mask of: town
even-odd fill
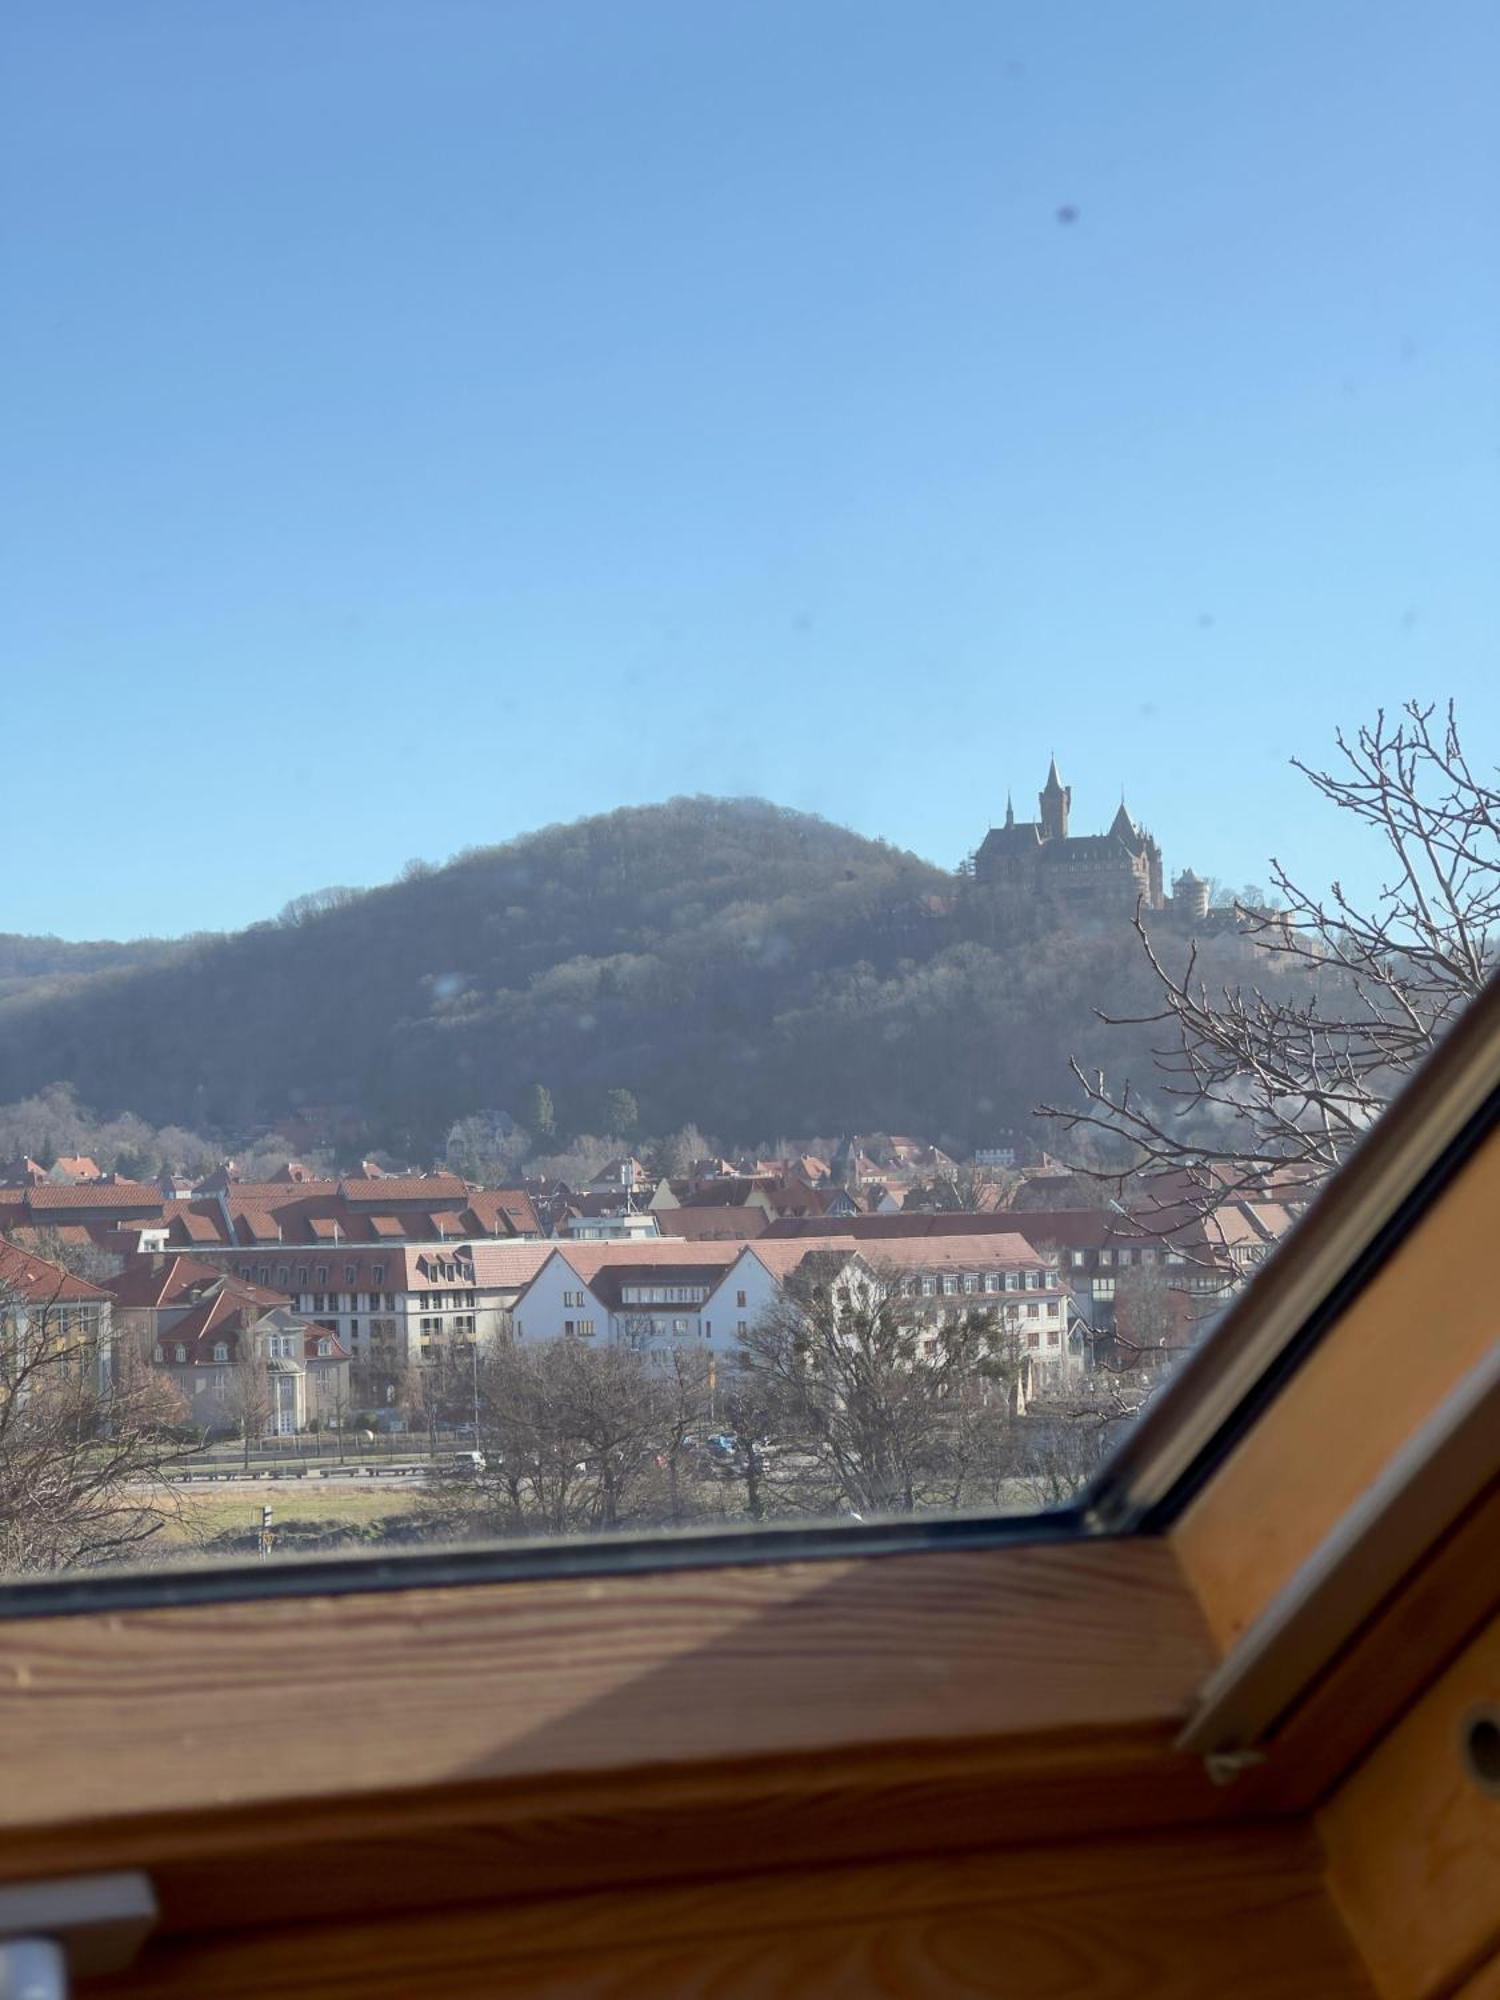
[[[33,1564],[113,1559],[157,1549],[174,1487],[294,1474],[379,1478],[400,1467],[423,1485],[421,1510],[365,1514],[383,1532],[446,1534],[561,1531],[957,1506],[1024,1507],[1067,1501],[1290,1226],[1317,1182],[1307,1174],[1083,1171],[1048,1155],[1035,1118],[967,1149],[953,1138],[871,1131],[718,1152],[695,1124],[648,1143],[631,1090],[605,1092],[602,1137],[560,1130],[550,1091],[533,1083],[508,1112],[471,1110],[454,1121],[436,1161],[359,1149],[370,1131],[357,1106],[303,1102],[276,1130],[215,1161],[198,1134],[86,1120],[64,1087],[5,1110],[8,1132],[35,1147],[0,1165],[0,1348],[27,1379],[4,1383],[7,1412],[48,1410],[38,1387],[90,1384],[95,1409],[71,1419],[79,1502],[55,1545],[38,1539],[24,1490],[8,1506]],[[1161,848],[1121,802],[1107,833],[1077,836],[1055,757],[1029,822],[1007,809],[957,879],[1004,921],[1027,912],[1060,935],[1127,931],[1131,922],[1188,939],[1268,924],[1268,912],[1212,906],[1209,883],[1185,869],[1166,891]],[[77,1438],[114,1439],[115,1476],[94,1492],[96,1458]],[[77,1144],[90,1130],[107,1166]]]
[[[1059,1428],[1104,1440],[1199,1339],[1293,1220],[1296,1204],[1235,1194],[1164,1208],[1160,1186],[1135,1208],[1040,1154],[1027,1163],[1004,1147],[963,1162],[911,1135],[866,1135],[784,1157],[699,1157],[680,1175],[655,1178],[633,1153],[611,1158],[586,1182],[480,1186],[445,1168],[395,1172],[372,1161],[332,1178],[290,1159],[265,1179],[245,1179],[231,1160],[195,1184],[122,1180],[83,1157],[10,1161],[0,1175],[0,1289],[17,1338],[28,1322],[87,1363],[100,1382],[149,1379],[164,1394],[175,1432],[201,1446],[285,1453],[300,1439],[402,1438],[451,1464],[500,1466],[509,1413],[496,1400],[523,1394],[496,1363],[562,1348],[627,1367],[641,1386],[673,1385],[682,1437],[715,1436],[718,1469],[734,1458],[741,1387],[768,1363],[765,1329],[829,1301],[853,1323],[874,1299],[900,1332],[912,1372],[946,1370],[940,1395],[952,1397],[954,1328],[966,1328],[980,1396],[1016,1467],[1056,1457]],[[776,1411],[754,1418],[747,1450],[775,1451]],[[598,1499],[581,1479],[571,1520],[599,1526]]]

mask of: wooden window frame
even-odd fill
[[[1215,1674],[1330,1540],[1410,1436],[1494,1346],[1488,1315],[1460,1255],[1500,1204],[1500,996],[1480,1002],[1078,1508],[1031,1520],[947,1520],[414,1555],[75,1580],[0,1589],[0,1719],[8,1781],[0,1791],[0,1882],[133,1866],[151,1872],[168,1936],[399,1914],[763,1869],[877,1864],[1044,1841],[1118,1842],[1327,1810],[1350,1772],[1496,1609],[1492,1569],[1473,1557],[1500,1533],[1500,1470],[1424,1545],[1332,1657],[1307,1660],[1304,1688],[1240,1782],[1223,1786],[1181,1734]],[[1412,1299],[1443,1315],[1444,1336],[1417,1383],[1390,1364],[1409,1336]]]

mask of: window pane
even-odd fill
[[[1089,36],[1069,11],[975,0],[849,8],[391,7],[352,41],[331,10],[213,10],[167,0],[155,9],[32,10],[7,66],[0,158],[9,185],[6,453],[12,859],[0,956],[0,1574],[522,1538],[1065,1507],[1301,1218],[1493,971],[1500,910],[1493,403],[1500,314],[1491,226],[1493,13],[1310,5],[1185,12],[1130,0]]]

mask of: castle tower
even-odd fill
[[[1040,822],[1044,839],[1062,839],[1068,838],[1068,819],[1071,802],[1071,787],[1063,787],[1054,753],[1052,757],[1045,787],[1039,794]]]
[[[1190,869],[1185,869],[1173,882],[1173,905],[1178,914],[1190,920],[1200,920],[1206,916],[1209,908],[1209,884]]]

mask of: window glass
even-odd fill
[[[1065,1506],[1267,1262],[1491,973],[1500,929],[1495,401],[1500,278],[1491,238],[1500,17],[1470,0],[1441,9],[1284,0],[1233,8],[802,0],[723,8],[630,0],[461,8],[241,8],[22,7],[0,79],[0,170],[8,187],[4,508],[11,855],[0,949],[0,1575],[429,1545]]]

